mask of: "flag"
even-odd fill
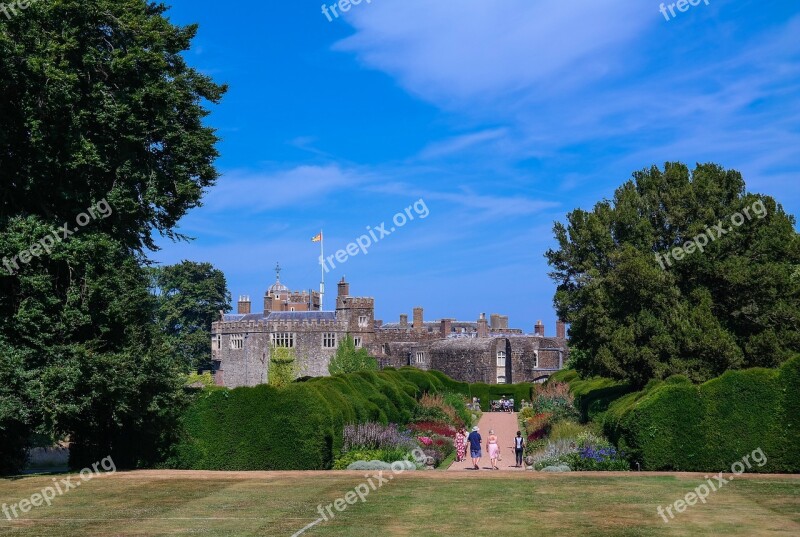
[[[311,239],[313,243],[314,242],[318,242],[322,241],[323,236],[321,231],[320,233]]]

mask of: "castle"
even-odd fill
[[[411,324],[406,314],[400,315],[399,322],[385,323],[374,318],[374,297],[351,297],[349,284],[343,278],[338,284],[335,311],[321,311],[322,295],[316,291],[292,291],[280,282],[280,270],[278,266],[276,281],[265,293],[263,313],[251,313],[251,302],[248,296],[240,296],[236,314],[223,314],[212,326],[212,371],[217,385],[229,387],[250,386],[269,382],[270,350],[274,347],[292,348],[296,357],[299,377],[328,375],[328,365],[340,342],[349,334],[357,347],[365,347],[382,368],[409,366],[440,371],[459,381],[498,384],[517,382],[540,382],[563,367],[568,354],[565,323],[557,322],[556,337],[546,337],[541,321],[537,322],[532,335],[508,326],[508,317],[492,313],[489,320],[482,313],[476,321],[458,321],[451,318],[425,322],[422,307],[414,308]]]

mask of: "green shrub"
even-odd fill
[[[782,389],[783,398],[782,403],[782,412],[777,420],[778,428],[775,432],[777,440],[770,449],[775,451],[773,470],[780,472],[800,472],[800,397],[798,393],[800,386],[800,355],[788,361],[780,368],[778,381]]]
[[[552,413],[540,413],[526,419],[523,426],[527,443],[546,438],[549,434],[552,426]]]
[[[544,385],[536,386],[533,395],[532,404],[533,410],[537,413],[548,413],[552,415],[553,421],[577,419],[578,415],[577,411],[574,405],[574,398],[570,392],[569,384],[555,382],[549,382]]]
[[[579,449],[584,449],[589,447],[604,448],[608,448],[613,447],[610,441],[603,436],[589,429],[587,429],[580,433],[575,439],[576,444]]]
[[[473,411],[467,408],[466,403],[466,396],[460,393],[447,391],[444,395],[444,402],[446,404],[454,409],[460,421],[462,426],[468,427],[473,424]]]
[[[577,452],[577,448],[574,442],[567,440],[560,440],[556,441],[548,441],[543,449],[539,452],[533,455],[533,465],[534,469],[539,470],[549,466],[556,466],[563,464],[569,454]]]
[[[586,432],[587,430],[586,426],[585,426],[573,421],[561,421],[553,424],[548,437],[553,440],[566,439],[575,439],[580,435]]]
[[[559,382],[570,383],[575,380],[579,379],[578,373],[573,369],[564,369],[554,373],[548,378],[548,382]]]
[[[377,450],[353,450],[346,453],[337,458],[333,465],[333,470],[345,470],[352,463],[358,461],[371,461],[375,460],[389,463],[404,460],[411,460],[412,458],[407,450],[399,449],[379,449]]]
[[[717,471],[730,468],[732,464],[761,447],[768,461],[762,468],[754,465],[748,471],[763,472],[800,472],[800,439],[798,435],[798,392],[800,388],[800,355],[785,362],[777,371],[759,368],[728,372],[699,386],[692,385],[685,377],[673,377],[662,382],[652,382],[642,391],[629,394],[619,399],[610,406],[604,421],[605,433],[646,470]]]
[[[530,456],[537,455],[545,449],[548,444],[547,438],[542,438],[537,440],[530,440],[526,441],[525,449],[524,452],[525,456]]]
[[[330,468],[335,454],[341,453],[344,424],[374,421],[386,424],[390,422],[407,423],[416,409],[416,400],[408,393],[418,393],[418,388],[397,372],[365,372],[317,379],[292,384],[280,389],[264,386],[199,393],[184,417],[184,432],[182,441],[174,448],[174,455],[166,462],[168,467],[219,470],[293,470]]]

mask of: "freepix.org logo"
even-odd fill
[[[0,3],[0,14],[4,14],[6,18],[10,20],[13,16],[17,16],[20,11],[24,11],[32,5],[37,3],[40,0],[18,0],[18,1],[9,3],[9,4]]]
[[[113,474],[117,471],[113,459],[109,456],[80,471],[78,476],[67,476],[63,478],[52,478],[53,485],[45,487],[39,492],[33,494],[28,498],[11,505],[3,504],[0,508],[7,519],[11,521],[28,512],[35,507],[39,507],[45,504],[50,507],[54,499],[78,487],[83,483],[91,481],[94,477],[103,473]]]
[[[707,7],[710,3],[709,0],[678,0],[677,2],[668,4],[662,3],[660,5],[659,10],[668,22],[677,16],[675,10],[682,13],[688,11],[689,8],[697,6],[704,2]]]
[[[112,214],[112,208],[104,198],[76,217],[77,226],[71,228],[69,223],[65,222],[60,228],[54,229],[47,235],[26,249],[11,257],[3,257],[2,262],[3,266],[9,275],[14,275],[16,271],[20,270],[20,263],[27,264],[35,258],[39,257],[45,253],[50,254],[55,245],[68,239],[93,220],[104,219]]]
[[[401,228],[418,217],[423,220],[429,216],[430,212],[423,198],[405,208],[405,210],[394,215],[390,224],[383,222],[376,227],[367,226],[366,230],[369,234],[364,234],[348,244],[344,249],[340,249],[334,254],[324,258],[320,256],[319,261],[326,273],[337,266],[334,260],[341,264],[345,263],[348,259],[361,253],[367,256],[370,247]],[[316,242],[321,235],[311,240]]]

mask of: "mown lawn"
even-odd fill
[[[599,536],[800,535],[800,479],[790,476],[737,479],[709,497],[707,504],[694,505],[667,524],[656,513],[657,505],[669,505],[705,481],[701,475],[493,473],[410,472],[396,476],[328,522],[319,523],[302,535],[310,537],[323,536],[369,537],[463,535],[507,537],[512,536],[565,535]],[[89,481],[55,499],[52,506],[35,507],[22,518],[9,521],[0,513],[0,535],[31,536],[177,536],[184,535],[249,536],[275,535],[289,537],[319,517],[316,506],[332,502],[365,481],[364,474],[328,472],[271,473],[155,472],[118,473]],[[0,480],[0,504],[15,504],[52,483],[52,475]]]

